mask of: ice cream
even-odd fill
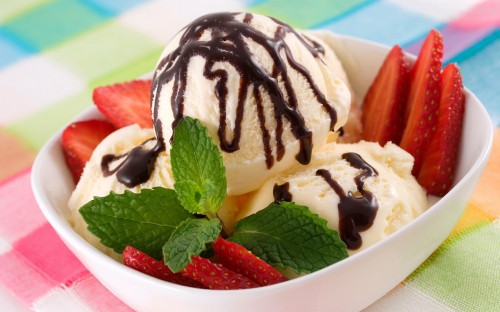
[[[267,179],[297,163],[307,164],[315,150],[325,144],[330,131],[336,131],[346,123],[351,99],[349,90],[344,82],[347,78],[334,52],[318,38],[311,34],[302,34],[283,23],[271,18],[255,14],[243,13],[218,13],[204,16],[194,21],[173,38],[163,51],[155,71],[152,88],[152,102],[153,120],[158,138],[169,148],[173,129],[182,116],[190,116],[200,120],[221,149],[228,179],[228,195],[240,195],[256,189]]]
[[[227,178],[227,198],[216,215],[230,232],[235,219],[242,218],[263,209],[274,201],[292,201],[305,206],[327,220],[329,227],[338,231],[352,254],[381,240],[412,220],[427,208],[426,193],[411,174],[413,157],[392,143],[381,146],[375,143],[361,142],[354,144],[336,143],[344,125],[350,137],[343,137],[343,142],[357,139],[356,133],[360,133],[359,108],[351,109],[351,96],[346,75],[333,50],[314,34],[301,33],[272,18],[250,13],[218,13],[204,16],[194,21],[173,38],[162,54],[155,70],[151,88],[151,106],[154,129],[142,129],[137,126],[130,126],[117,130],[98,145],[69,201],[70,219],[76,231],[84,238],[99,249],[114,257],[115,253],[100,243],[98,238],[88,232],[87,227],[78,210],[96,196],[106,196],[111,192],[120,193],[158,186],[174,188],[169,154],[175,126],[185,115],[198,119],[221,150]]]
[[[307,206],[313,211],[328,221],[329,228],[337,229],[352,254],[368,247],[388,236],[412,220],[427,208],[427,199],[425,191],[411,174],[414,158],[396,145],[389,143],[382,147],[376,143],[362,141],[355,144],[328,144],[314,154],[309,166],[294,166],[270,179],[250,197],[238,218],[243,218],[268,206],[271,202],[284,200]]]
[[[90,243],[107,254],[115,257],[118,255],[111,250],[100,243],[98,238],[90,233],[87,229],[87,225],[78,211],[82,206],[91,200],[96,196],[102,197],[107,195],[112,191],[119,194],[127,190],[134,192],[138,192],[142,189],[160,186],[167,188],[173,188],[174,183],[171,171],[169,154],[165,152],[161,152],[156,159],[153,170],[147,181],[132,187],[125,185],[117,180],[117,168],[122,164],[122,156],[139,146],[140,149],[147,150],[153,147],[156,142],[153,129],[142,129],[137,125],[131,125],[117,130],[105,138],[97,147],[94,151],[90,160],[87,162],[80,180],[70,198],[68,204],[70,214],[69,219],[72,225],[79,234]]]

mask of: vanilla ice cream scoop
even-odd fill
[[[80,208],[96,196],[101,197],[109,195],[111,191],[119,194],[123,193],[127,190],[134,192],[138,192],[142,189],[160,186],[167,188],[173,188],[174,183],[171,170],[169,153],[163,152],[159,153],[156,159],[150,176],[145,182],[131,187],[119,182],[117,178],[118,168],[122,163],[124,157],[133,150],[137,151],[141,149],[148,151],[156,144],[155,135],[153,129],[142,129],[137,125],[132,125],[117,130],[105,138],[95,149],[90,159],[87,163],[80,179],[68,202],[69,214],[69,219],[78,234],[94,246],[112,257],[117,258],[117,254],[110,248],[106,247],[100,243],[98,238],[92,234],[87,229],[87,225],[79,212]]]
[[[338,130],[346,121],[351,101],[349,89],[341,79],[345,76],[333,51],[313,34],[302,34],[289,26],[272,18],[250,13],[217,13],[200,17],[180,32],[165,48],[155,69],[152,87],[152,110],[156,135],[165,148],[169,150],[173,129],[183,116],[189,116],[200,120],[221,150],[228,180],[228,195],[239,195],[255,190],[267,179],[297,163],[309,164],[313,151],[325,144],[329,132]]]
[[[329,227],[338,230],[342,239],[346,243],[350,254],[366,248],[388,236],[412,220],[427,208],[427,200],[426,193],[411,174],[414,158],[396,145],[389,143],[382,147],[376,143],[362,141],[355,144],[327,144],[313,155],[311,163],[307,166],[295,166],[269,180],[251,196],[237,218],[241,219],[266,207],[273,201],[291,201],[308,207],[315,213],[327,220]]]

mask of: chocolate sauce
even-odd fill
[[[286,183],[279,185],[280,184],[275,184],[273,188],[273,192],[274,200],[277,204],[283,201],[291,202],[292,200],[292,195],[289,191],[289,184],[287,181]]]
[[[324,169],[317,170],[316,175],[321,176],[330,186],[336,193],[340,199],[338,206],[339,214],[339,230],[341,239],[344,241],[349,249],[357,249],[361,247],[362,241],[361,237],[359,233],[366,230],[372,226],[378,210],[378,202],[371,192],[364,189],[364,182],[367,177],[373,176],[377,176],[378,172],[371,166],[357,153],[344,153],[341,158],[345,160],[353,167],[361,170],[361,173],[354,178],[357,188],[356,195],[349,191],[347,194],[337,181],[333,179],[330,172]]]
[[[234,18],[239,13],[217,13],[202,16],[186,27],[180,39],[179,46],[160,61],[157,67],[158,71],[153,79],[152,90],[157,95],[161,94],[162,88],[173,79],[173,92],[170,100],[174,118],[173,124],[169,125],[173,130],[183,116],[184,106],[184,94],[186,90],[188,66],[191,56],[202,56],[206,60],[203,72],[205,78],[216,81],[215,90],[220,112],[218,134],[221,149],[226,152],[235,152],[240,148],[241,128],[244,113],[244,106],[249,88],[252,85],[262,137],[267,168],[271,168],[275,162],[271,146],[271,133],[275,133],[276,147],[276,160],[280,161],[285,153],[285,146],[282,139],[284,129],[283,117],[290,122],[292,133],[300,143],[300,151],[295,157],[302,165],[310,162],[312,146],[312,133],[306,126],[303,117],[298,109],[297,97],[288,73],[288,65],[305,78],[319,103],[324,107],[330,116],[332,130],[337,121],[336,112],[316,85],[308,70],[295,60],[289,47],[285,42],[285,36],[294,35],[315,58],[324,52],[323,47],[317,43],[300,35],[287,24],[274,20],[278,25],[273,37],[269,37],[249,25],[253,18],[252,14],[245,14],[243,21],[239,21]],[[221,69],[212,69],[217,62],[228,62],[240,74],[240,80],[234,129],[231,134],[227,127],[227,89],[228,71]],[[244,40],[249,39],[258,44],[268,52],[274,63],[272,72],[268,73],[255,59]],[[262,96],[263,91],[267,92],[274,108],[274,117],[276,121],[276,127],[273,132],[266,128]],[[154,112],[155,130],[159,141],[163,140],[160,120],[158,115],[159,95],[151,103]],[[200,41],[201,35],[210,30],[210,38],[206,41]],[[283,87],[281,89],[278,81],[282,82]]]
[[[101,169],[104,176],[109,176],[116,173],[117,180],[128,187],[132,187],[148,181],[154,168],[155,161],[159,153],[163,150],[162,145],[157,143],[152,149],[148,149],[144,145],[153,139],[149,139],[125,154],[119,155],[108,154],[103,156],[101,162]],[[114,169],[110,170],[110,164],[121,159],[124,159]]]

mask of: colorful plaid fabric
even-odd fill
[[[323,0],[311,1],[289,0],[150,1],[130,0],[20,0],[0,1],[0,293],[6,293],[0,300],[0,310],[75,311],[126,311],[130,310],[99,283],[66,248],[39,211],[30,188],[31,165],[37,152],[54,132],[91,104],[91,91],[94,86],[132,79],[152,70],[166,41],[181,27],[197,16],[210,11],[228,11],[247,10],[274,16],[300,28],[322,28],[391,45],[399,44],[411,52],[417,52],[424,37],[431,28],[438,28],[445,37],[445,62],[458,62],[462,70],[466,86],[472,90],[486,106],[495,124],[500,127],[500,1],[496,0],[385,0]],[[459,223],[444,244],[408,278],[391,292],[367,309],[371,311],[500,311],[500,174],[500,130],[496,129],[493,154],[478,188]]]

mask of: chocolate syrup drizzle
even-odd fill
[[[273,37],[269,37],[249,25],[253,18],[252,14],[245,14],[243,21],[239,21],[234,18],[239,13],[216,13],[200,17],[187,27],[180,39],[178,48],[162,59],[157,67],[158,71],[153,79],[152,89],[156,95],[161,94],[163,86],[173,80],[173,90],[171,102],[174,119],[172,126],[173,130],[183,116],[188,67],[190,58],[194,56],[202,56],[206,60],[203,73],[205,78],[216,81],[215,90],[220,112],[218,134],[221,149],[226,152],[235,152],[240,148],[241,128],[244,112],[244,106],[250,86],[253,85],[253,95],[256,102],[267,167],[271,168],[275,162],[270,144],[271,139],[270,130],[266,128],[262,96],[264,89],[268,94],[274,107],[276,146],[276,158],[279,162],[286,153],[282,138],[283,132],[283,117],[290,121],[292,134],[300,141],[300,151],[295,157],[302,165],[310,162],[312,146],[312,133],[306,126],[303,117],[298,109],[297,97],[288,74],[288,65],[305,78],[318,101],[326,110],[331,118],[331,130],[336,123],[336,112],[316,85],[308,70],[296,61],[284,38],[290,34],[294,35],[315,58],[325,51],[319,44],[309,39],[305,39],[286,24],[274,19],[278,26]],[[236,109],[235,127],[232,134],[232,139],[228,139],[227,116],[228,72],[222,69],[212,69],[217,62],[229,63],[240,74],[240,84]],[[274,61],[272,72],[268,73],[256,60],[250,51],[244,39],[250,39],[265,49]],[[159,96],[156,96],[152,105],[154,123],[158,140],[162,141],[161,123],[158,117]],[[206,31],[210,31],[210,41],[200,41],[201,37]],[[279,85],[280,78],[283,83],[283,89]]]
[[[328,170],[322,169],[317,170],[316,175],[321,176],[339,196],[340,200],[338,205],[339,215],[339,230],[341,239],[344,241],[349,249],[354,250],[360,248],[362,243],[361,235],[358,233],[366,230],[372,226],[378,210],[378,202],[371,192],[364,189],[364,182],[367,177],[377,176],[378,172],[370,165],[357,153],[344,153],[341,158],[348,161],[352,167],[360,169],[361,173],[354,178],[357,188],[356,195],[349,191],[347,194],[337,181],[332,178],[331,174]]]
[[[283,201],[291,202],[292,200],[292,195],[289,191],[289,184],[287,181],[286,183],[279,185],[280,184],[275,184],[273,188],[273,192],[274,200],[277,204]]]
[[[149,179],[154,168],[154,164],[158,154],[162,151],[161,146],[158,142],[152,149],[146,149],[145,144],[156,139],[148,139],[140,145],[134,148],[127,153],[120,155],[108,154],[103,156],[101,162],[101,169],[104,177],[106,177],[116,173],[117,180],[128,187],[133,187],[147,181]],[[110,166],[113,162],[124,158],[124,160],[111,170]]]
[[[287,35],[294,35],[314,57],[318,58],[325,51],[321,45],[308,38],[304,38],[288,25],[276,20],[278,26],[273,37],[269,37],[250,26],[254,15],[246,13],[242,22],[234,18],[239,13],[216,13],[200,17],[185,28],[177,48],[159,62],[151,88],[152,94],[156,94],[151,103],[153,114],[153,122],[157,139],[156,145],[149,151],[140,145],[124,155],[107,155],[102,158],[101,168],[104,175],[117,174],[118,181],[130,187],[146,182],[151,175],[157,155],[165,149],[161,119],[158,115],[159,97],[164,86],[173,80],[173,92],[170,100],[174,118],[171,126],[173,130],[184,115],[184,94],[186,90],[189,60],[195,56],[202,56],[206,60],[203,73],[205,78],[216,81],[214,92],[218,100],[220,112],[218,134],[221,149],[226,152],[235,152],[240,148],[241,128],[244,112],[244,106],[249,88],[252,85],[262,137],[267,168],[271,168],[275,164],[272,151],[270,130],[266,128],[262,96],[263,91],[267,92],[274,107],[276,150],[276,158],[279,162],[285,154],[285,146],[282,139],[284,129],[283,117],[290,122],[292,134],[300,141],[300,150],[295,158],[302,164],[309,164],[311,157],[312,145],[312,133],[306,126],[303,117],[298,109],[297,98],[288,74],[288,65],[305,78],[319,103],[324,107],[330,117],[332,131],[337,120],[336,112],[316,85],[308,70],[295,60],[289,47],[284,40]],[[232,139],[228,139],[227,118],[228,72],[222,69],[212,69],[217,62],[228,62],[236,69],[240,76],[240,84],[236,112],[235,127],[232,134]],[[268,73],[255,59],[245,43],[245,38],[252,40],[263,47],[274,60],[272,73]],[[109,170],[110,162],[125,158],[114,170]],[[205,31],[210,31],[210,41],[199,41]],[[279,80],[283,85],[283,91],[279,85]]]

